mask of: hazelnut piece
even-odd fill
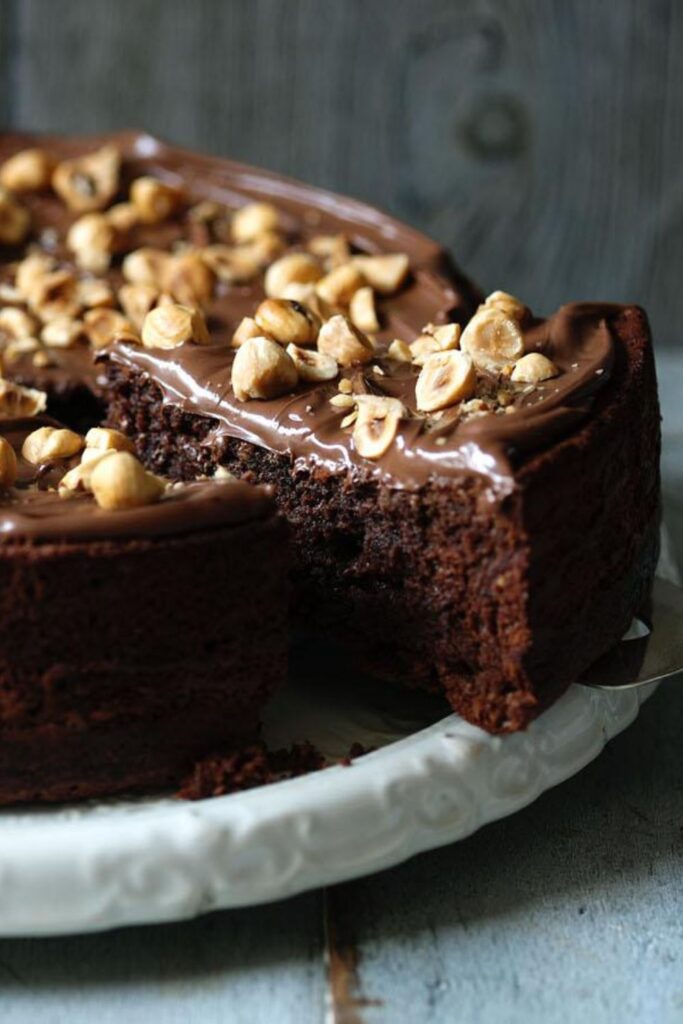
[[[321,327],[318,337],[318,347],[319,351],[331,356],[335,359],[340,366],[346,367],[369,362],[374,357],[374,351],[368,339],[345,317],[341,315],[334,315]]]
[[[273,262],[266,272],[264,280],[264,289],[268,297],[279,298],[287,287],[293,283],[300,284],[315,283],[324,275],[318,260],[306,253],[290,253]]]
[[[132,325],[123,314],[113,309],[100,308],[90,310],[83,316],[84,331],[93,348],[100,349],[105,347],[121,334],[132,331]]]
[[[369,285],[381,294],[391,294],[397,291],[405,281],[409,270],[409,258],[407,254],[401,253],[373,255],[360,255],[352,258],[352,262],[358,268]]]
[[[191,341],[200,344],[210,344],[210,339],[204,318],[200,311],[184,305],[172,303],[165,303],[154,308],[146,315],[142,329],[142,341],[144,346],[149,348],[172,349]]]
[[[378,459],[388,450],[396,435],[400,420],[405,413],[403,405],[397,398],[373,395],[356,395],[355,399],[358,412],[352,435],[356,449],[361,456],[370,459]]]
[[[30,148],[18,152],[6,160],[0,168],[0,186],[16,193],[41,190],[49,186],[55,160],[45,150],[38,148]]]
[[[290,391],[296,386],[298,379],[297,369],[292,359],[282,347],[273,340],[263,337],[254,337],[245,341],[237,351],[233,362],[231,380],[235,397],[242,402],[248,399],[269,399],[278,397]]]
[[[212,297],[214,284],[214,274],[202,258],[199,253],[190,251],[169,258],[162,267],[161,281],[163,290],[167,292],[180,304],[206,306]]]
[[[120,431],[111,428],[93,427],[87,433],[85,437],[86,449],[107,450],[113,450],[134,451],[134,446],[132,440]]]
[[[510,379],[515,383],[523,383],[536,384],[555,377],[559,374],[559,369],[549,358],[539,352],[530,352],[519,359],[515,364]]]
[[[367,333],[376,333],[380,328],[376,310],[374,290],[369,286],[362,286],[351,297],[349,312],[350,318],[357,328]]]
[[[143,506],[157,501],[165,491],[165,482],[146,470],[134,455],[127,451],[116,451],[97,462],[90,476],[90,487],[99,506],[107,510],[118,510]]]
[[[315,350],[301,348],[294,344],[288,344],[286,351],[293,361],[300,379],[311,382],[332,380],[337,377],[339,370],[336,360],[331,356]]]
[[[469,398],[473,395],[476,387],[476,369],[470,356],[458,350],[449,351],[433,353],[427,357],[416,383],[415,393],[418,410],[429,412],[437,411]]]
[[[0,487],[5,489],[11,487],[16,481],[18,470],[16,455],[12,446],[5,437],[0,437]]]
[[[359,269],[351,263],[347,263],[334,269],[316,283],[316,293],[324,301],[334,306],[348,306],[356,292],[365,284],[365,280]]]
[[[36,389],[28,388],[0,378],[0,418],[31,417],[44,411],[47,404],[47,397],[45,393]]]
[[[30,225],[30,216],[28,210],[18,202],[4,187],[0,192],[0,243],[6,245],[17,245],[23,242],[29,231]]]
[[[277,230],[279,226],[279,216],[277,208],[270,203],[262,202],[253,202],[245,205],[234,213],[231,226],[232,236],[237,243],[248,243],[267,232]]]
[[[106,145],[98,150],[81,157],[64,161],[58,164],[52,176],[53,189],[74,212],[86,212],[104,209],[111,201],[119,187],[121,156],[117,148],[112,145]]]
[[[527,315],[528,311],[527,307],[518,299],[512,295],[501,290],[497,290],[490,294],[485,300],[481,308],[492,308],[497,309],[512,320],[520,321]]]
[[[130,201],[141,222],[148,224],[155,224],[165,220],[175,213],[183,201],[184,195],[182,189],[150,176],[140,176],[133,181],[130,188]]]
[[[71,457],[82,450],[84,442],[80,435],[66,428],[57,428],[50,426],[44,426],[30,433],[26,438],[22,447],[22,456],[32,464],[37,465]]]
[[[319,319],[303,305],[293,300],[275,299],[270,298],[263,301],[256,310],[254,319],[262,335],[263,333],[284,345],[291,343],[298,345],[314,344],[320,325]]]
[[[149,247],[143,247],[128,254],[124,259],[122,265],[122,271],[125,278],[129,283],[150,285],[162,289],[162,278],[166,264],[172,258],[169,254],[162,250]]]
[[[460,343],[461,350],[469,354],[478,368],[498,372],[505,364],[514,362],[524,354],[524,346],[522,333],[517,322],[494,307],[484,307],[477,312],[468,323],[461,336]]]

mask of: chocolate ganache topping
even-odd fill
[[[509,415],[505,410],[477,413],[464,420],[457,416],[437,418],[414,415],[416,368],[379,354],[372,365],[380,367],[380,375],[367,367],[346,370],[342,375],[353,382],[354,391],[398,397],[412,416],[402,420],[395,440],[385,455],[373,462],[357,454],[349,431],[340,426],[345,414],[329,403],[337,392],[338,382],[299,386],[293,394],[271,400],[237,401],[230,383],[234,351],[224,345],[200,346],[188,344],[172,351],[152,350],[129,345],[114,345],[110,358],[147,373],[161,389],[165,400],[186,410],[214,418],[216,426],[206,443],[223,433],[291,456],[298,464],[317,464],[334,471],[340,468],[362,472],[397,487],[418,488],[433,477],[446,477],[466,471],[487,475],[495,495],[507,494],[513,486],[512,465],[523,457],[571,432],[585,419],[595,395],[608,379],[613,362],[613,341],[608,321],[619,307],[593,304],[568,304],[547,320],[533,320],[524,332],[525,350],[543,353],[555,363],[561,374],[532,387],[516,389]],[[420,325],[417,321],[406,335],[411,339],[419,334]]]
[[[183,191],[184,202],[161,220],[136,219],[125,229],[125,247],[116,250],[102,277],[117,296],[126,279],[124,254],[150,247],[167,252],[204,251],[217,241],[210,220],[192,215],[203,205],[215,205],[231,213],[254,201],[277,207],[278,227],[288,253],[306,253],[321,236],[342,238],[352,258],[398,252],[408,259],[409,275],[389,294],[375,294],[379,324],[372,337],[373,357],[363,365],[340,366],[336,379],[312,383],[303,380],[278,398],[239,400],[232,387],[233,334],[244,317],[252,317],[265,295],[263,273],[229,281],[219,274],[214,289],[201,302],[211,343],[158,348],[130,338],[107,345],[99,355],[85,342],[53,349],[38,369],[35,354],[15,357],[12,377],[57,390],[80,381],[96,393],[105,391],[107,359],[147,373],[161,390],[164,401],[215,420],[207,445],[221,433],[290,456],[296,466],[312,465],[364,475],[396,488],[418,489],[431,479],[466,473],[483,474],[493,497],[505,496],[515,486],[512,468],[529,454],[571,433],[585,418],[598,391],[608,382],[614,359],[614,343],[609,324],[617,308],[605,305],[579,304],[566,306],[548,320],[536,319],[526,310],[516,325],[525,353],[542,353],[553,364],[553,376],[531,383],[514,380],[513,365],[477,366],[477,391],[466,400],[426,413],[418,408],[416,386],[423,363],[417,359],[395,359],[390,348],[395,338],[407,346],[423,334],[427,325],[468,324],[482,299],[436,243],[373,207],[265,172],[169,147],[146,136],[128,134],[86,139],[36,139],[61,160],[91,152],[98,146],[115,146],[123,158],[115,201],[124,204],[132,183],[142,175]],[[372,395],[399,400],[403,412],[391,444],[382,454],[370,459],[359,453],[347,408],[330,401],[341,391],[351,396]],[[51,254],[60,266],[80,272],[67,237],[76,216],[55,193],[48,190],[25,196],[32,223],[32,244]],[[30,138],[7,136],[2,139],[0,158],[32,143]],[[1,277],[11,285],[15,268],[9,261]]]
[[[181,485],[171,485],[165,495],[156,503],[112,511],[99,507],[90,492],[78,491],[66,497],[59,493],[58,487],[66,472],[80,462],[78,457],[34,465],[20,454],[27,436],[43,426],[60,426],[47,416],[0,420],[0,435],[10,443],[17,456],[18,472],[15,485],[3,493],[0,502],[0,536],[6,541],[75,541],[116,538],[147,538],[182,535],[207,529],[235,526],[265,518],[274,512],[268,487],[253,487],[235,480],[205,481]]]

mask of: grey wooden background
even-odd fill
[[[677,0],[103,0],[0,0],[0,117],[9,128],[81,131],[138,126],[178,141],[268,166],[378,202],[438,236],[485,286],[516,290],[542,311],[573,297],[638,300],[649,307],[660,343],[678,343],[683,302],[683,5]],[[663,687],[634,725],[585,771],[520,814],[490,827],[461,844],[428,854],[377,877],[263,908],[217,914],[194,923],[67,939],[0,941],[0,1018],[3,1024],[141,1024],[146,1021],[257,1024],[321,1024],[326,1006],[332,1024],[500,1024],[620,1024],[626,1020],[675,1024],[683,1020],[682,772],[683,683]],[[665,418],[665,503],[679,555],[683,554],[683,360],[663,351],[661,364]]]
[[[270,167],[377,202],[438,236],[485,287],[507,287],[543,311],[576,297],[642,301],[650,310],[659,343],[678,343],[683,310],[683,84],[683,5],[677,0],[0,0],[0,114],[6,124],[23,128],[76,131],[136,126],[175,140]]]

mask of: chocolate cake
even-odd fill
[[[27,286],[26,261],[6,267],[6,284],[43,324],[38,351],[15,352],[5,372],[28,384],[46,386],[53,404],[67,388],[80,387],[106,405],[109,424],[129,434],[147,467],[181,481],[212,474],[220,465],[245,480],[270,483],[292,529],[294,601],[298,625],[345,642],[376,675],[445,693],[455,710],[491,732],[522,729],[623,633],[634,615],[645,611],[657,557],[659,510],[659,416],[650,335],[645,315],[639,308],[576,303],[543,320],[502,291],[483,298],[432,241],[372,208],[258,170],[173,149],[142,136],[111,139],[41,140],[41,152],[50,150],[52,190],[20,192],[30,220],[15,258],[26,257],[26,240],[54,257]],[[45,275],[67,275],[66,346],[54,351],[52,295],[45,313]],[[108,328],[94,331],[96,317],[80,293],[89,277],[106,284],[114,298]],[[5,153],[28,145],[9,137]]]
[[[250,743],[257,736],[260,708],[285,674],[287,637],[286,542],[284,527],[266,490],[227,479],[164,487],[127,452],[98,447],[112,438],[108,431],[87,434],[89,461],[78,461],[85,441],[41,415],[0,421],[0,474],[4,490],[0,520],[0,803],[62,800],[169,786],[183,778],[196,760],[216,750]],[[107,469],[112,465],[124,471],[123,479]],[[131,494],[131,482],[143,492]]]

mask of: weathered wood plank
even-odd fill
[[[18,42],[14,118],[21,126],[76,131],[139,125],[188,144],[234,155],[377,201],[441,238],[486,286],[506,286],[544,310],[573,297],[638,300],[649,306],[659,338],[676,343],[683,314],[683,292],[676,281],[683,254],[681,166],[683,162],[683,9],[675,0],[621,0],[620,4],[569,0],[423,0],[417,8],[413,0],[236,0],[232,2],[167,0],[24,0],[17,6]]]
[[[488,828],[463,843],[421,857],[404,866],[343,888],[334,902],[336,939],[356,960],[354,991],[363,997],[352,1024],[393,1024],[397,1021],[482,1024],[564,1024],[582,1021],[605,1024],[628,1020],[673,1024],[681,1020],[683,1005],[680,966],[683,956],[681,869],[683,860],[680,737],[683,726],[683,682],[661,691],[642,712],[642,718],[583,773],[520,814]]]
[[[3,1024],[34,1024],[38,1019],[58,1024],[145,1024],[151,1021],[174,1024],[320,1024],[323,1014],[321,899],[318,893],[266,907],[220,913],[184,924],[122,930],[98,935],[40,940],[7,940],[0,942],[0,987]]]

